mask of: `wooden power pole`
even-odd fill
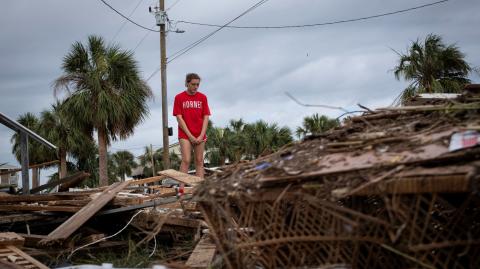
[[[169,143],[168,120],[168,113],[167,90],[166,67],[167,67],[166,50],[166,20],[165,5],[164,0],[159,0],[159,5],[161,14],[163,17],[163,23],[160,23],[160,57],[161,67],[160,65],[161,73],[161,82],[162,104],[162,123],[163,145],[163,153],[162,157],[165,170],[170,168],[169,151]]]

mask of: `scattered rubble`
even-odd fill
[[[480,199],[478,192],[480,161],[480,86],[467,87],[467,92],[454,98],[426,99],[419,105],[379,109],[346,119],[340,127],[283,149],[271,155],[249,162],[227,167],[210,178],[198,188],[195,195],[226,268],[480,268]]]
[[[170,178],[194,186],[203,181],[203,179],[173,170],[160,171],[161,176],[115,183],[107,187],[92,189],[73,189],[69,191],[37,194],[19,195],[4,194],[0,196],[0,229],[9,233],[0,233],[0,268],[5,263],[12,263],[9,268],[49,268],[36,260],[35,267],[28,265],[24,260],[34,261],[32,255],[49,266],[58,266],[54,263],[70,263],[75,255],[93,253],[106,248],[130,249],[130,243],[135,242],[133,248],[149,248],[153,245],[152,255],[158,249],[156,244],[164,244],[169,241],[174,244],[178,241],[199,241],[202,235],[202,230],[208,228],[195,204],[190,201],[192,188],[186,188],[184,195],[180,198],[174,188],[165,188],[160,185],[151,185],[166,178]],[[179,250],[184,253],[179,256],[177,251],[167,255],[166,259],[153,264],[170,264],[170,268],[178,268],[178,261],[186,261],[194,250],[194,246]],[[41,186],[33,193],[52,188],[59,184],[73,186],[89,175],[85,173],[78,173],[63,180]],[[137,238],[128,241],[116,236],[126,229]],[[23,256],[15,261],[9,260],[11,251]],[[191,267],[200,268],[192,262]],[[58,190],[67,190],[65,187]]]

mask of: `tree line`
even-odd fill
[[[41,163],[56,159],[60,160],[59,171],[54,177],[64,178],[69,171],[86,171],[91,173],[89,186],[104,186],[116,180],[124,180],[136,166],[142,166],[144,175],[149,176],[163,169],[160,150],[154,151],[150,147],[145,147],[145,153],[138,158],[138,162],[133,154],[127,151],[120,151],[111,154],[107,151],[110,143],[118,139],[124,139],[133,134],[135,127],[147,117],[149,112],[147,102],[152,96],[152,92],[146,82],[142,80],[132,52],[123,50],[116,45],[107,45],[101,36],[89,36],[86,45],[76,41],[63,59],[62,68],[63,74],[53,82],[55,96],[64,91],[65,97],[55,102],[50,109],[42,111],[39,117],[31,113],[26,113],[17,118],[20,123],[44,137],[59,147],[57,152],[49,150],[35,141],[29,141],[29,155],[30,163]],[[406,53],[396,52],[400,59],[393,71],[397,80],[402,78],[411,83],[401,93],[397,99],[398,103],[404,103],[418,93],[459,92],[470,81],[468,77],[473,68],[465,61],[465,56],[456,45],[445,45],[440,36],[431,34],[422,41],[413,41]],[[215,166],[238,162],[242,160],[251,160],[275,151],[295,140],[290,129],[260,120],[252,123],[247,123],[240,119],[232,119],[226,127],[213,126],[210,121],[207,133],[206,158],[210,166]],[[331,119],[323,115],[314,114],[303,119],[302,126],[297,127],[295,133],[299,140],[309,135],[315,135],[340,125],[339,119]],[[11,139],[13,153],[20,159],[19,137],[15,133]],[[171,158],[172,167],[178,169],[180,157],[172,153]],[[34,169],[32,178],[37,180],[39,171]]]

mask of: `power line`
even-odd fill
[[[110,5],[105,1],[103,0],[99,0],[103,3],[108,7],[124,18],[128,21],[134,24],[139,27],[149,31],[156,32],[161,32],[158,30],[152,29],[139,24],[129,18],[121,13]]]
[[[263,4],[267,2],[269,0],[261,0],[254,5],[249,8],[233,19],[229,21],[218,29],[217,29],[185,47],[176,52],[169,56],[172,58],[167,61],[167,64],[171,62],[179,57],[180,57],[195,47],[215,34],[230,24],[258,7]],[[157,68],[147,79],[147,83],[160,69],[161,68]]]
[[[124,27],[126,25],[127,21],[128,20],[125,20],[112,39],[110,43],[114,40],[115,40],[118,35]],[[129,19],[137,9],[143,0],[139,0],[136,6],[135,7],[130,13],[128,17]]]
[[[172,8],[181,1],[179,0],[178,0],[171,5],[171,6],[166,9],[166,11],[168,11]]]
[[[143,42],[148,36],[151,32],[149,31],[147,31],[145,35],[143,37],[137,44],[133,50],[134,53],[136,50]]]
[[[402,13],[408,12],[414,10],[436,5],[450,1],[448,0],[442,0],[435,2],[431,3],[406,9],[399,10],[391,12],[374,15],[370,16],[351,19],[320,23],[309,24],[297,25],[270,26],[224,26],[220,25],[203,23],[187,21],[180,20],[175,22],[181,23],[204,26],[215,27],[229,28],[244,29],[276,29],[295,28],[312,27],[330,25],[344,23],[359,21],[365,20],[387,16]]]
[[[172,54],[172,55],[168,58],[173,57],[166,62],[169,63],[184,54],[210,37],[230,24],[246,14],[268,1],[269,0],[261,0],[251,7],[236,17],[220,27],[220,28],[210,33],[189,45],[178,51]]]

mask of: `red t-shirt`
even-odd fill
[[[204,117],[206,115],[210,115],[210,112],[206,96],[198,91],[193,95],[189,95],[185,90],[175,96],[173,112],[173,116],[182,115],[188,129],[194,137],[198,137],[200,134],[202,129]],[[179,124],[178,129],[178,138],[188,139],[187,134],[183,131]],[[207,138],[204,136],[204,140]]]

